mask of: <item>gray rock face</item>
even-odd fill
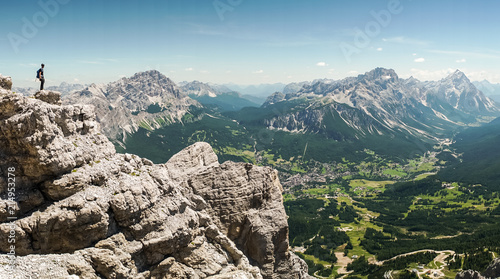
[[[12,278],[69,278],[74,275],[82,278],[309,278],[305,263],[288,250],[288,227],[281,196],[282,189],[275,170],[243,163],[226,162],[220,165],[215,154],[207,143],[196,143],[171,158],[166,164],[154,165],[151,161],[129,154],[116,154],[112,145],[100,132],[91,107],[82,105],[68,106],[55,105],[9,93],[0,93],[0,239],[8,239],[8,235],[15,235],[16,264],[12,267],[7,254],[0,255],[0,274]],[[15,167],[16,189],[14,202],[8,200],[7,176]],[[12,251],[11,243],[0,241],[0,251],[7,253]],[[13,204],[15,212],[8,210]]]
[[[220,90],[211,86],[208,84],[197,81],[192,81],[194,82],[184,83],[180,84],[180,87],[184,93],[188,95],[203,96],[215,97],[220,94],[224,93],[224,90]],[[230,90],[226,88],[226,92],[228,92],[232,90]]]
[[[12,81],[11,77],[5,77],[0,74],[0,89],[9,90],[11,90],[12,86]]]
[[[500,258],[495,258],[489,265],[486,270],[481,275],[481,273],[477,271],[469,270],[463,271],[457,274],[455,278],[458,279],[483,279],[500,278]]]
[[[479,272],[471,270],[465,270],[467,271],[463,271],[456,275],[455,279],[486,279],[486,278],[482,276]]]
[[[266,107],[270,105],[275,104],[277,103],[285,100],[285,94],[280,92],[276,92],[274,93],[268,97],[263,105],[263,107]]]
[[[56,91],[50,91],[40,90],[42,91],[38,91],[34,96],[35,98],[48,103],[51,104],[57,105],[61,105],[61,93]]]
[[[484,273],[485,276],[489,277],[496,278],[500,277],[500,258],[495,258],[490,264]]]

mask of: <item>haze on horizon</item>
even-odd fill
[[[32,0],[28,1],[11,1],[4,3],[0,20],[4,28],[0,31],[0,48],[3,58],[0,62],[0,73],[11,76],[16,87],[36,87],[35,74],[41,63],[46,63],[47,86],[56,85],[64,81],[70,83],[106,83],[141,71],[156,69],[176,82],[198,80],[204,82],[246,84],[285,83],[323,78],[339,79],[363,73],[377,67],[393,68],[401,77],[413,76],[421,80],[438,80],[460,68],[471,80],[487,80],[500,84],[500,70],[496,66],[500,61],[500,39],[497,35],[499,1],[479,1],[453,0],[437,1],[385,0],[331,1],[321,0],[312,2],[298,1],[227,0],[205,1],[186,0],[138,1],[118,1]]]

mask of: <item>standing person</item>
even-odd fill
[[[37,78],[41,81],[40,90],[40,91],[43,90],[45,80],[44,78],[44,74],[43,70],[44,68],[44,64],[41,64],[41,68],[37,71]]]

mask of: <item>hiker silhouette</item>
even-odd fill
[[[44,74],[43,68],[44,70],[44,64],[41,64],[41,68],[37,71],[37,80],[38,78],[41,82],[40,89],[40,91],[43,90],[44,85],[45,81]]]

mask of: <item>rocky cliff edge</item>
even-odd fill
[[[156,165],[146,159],[130,154],[117,154],[113,146],[101,132],[92,107],[83,105],[60,106],[57,92],[41,92],[33,99],[11,93],[11,80],[0,75],[0,178],[0,278],[225,278],[309,278],[305,263],[289,251],[287,222],[281,196],[282,189],[275,170],[243,163],[226,162],[220,165],[216,155],[207,143],[197,143],[183,150],[164,164]]]
[[[500,258],[495,258],[489,265],[486,270],[482,273],[472,270],[466,270],[462,271],[456,275],[455,279],[493,279],[500,278]]]

